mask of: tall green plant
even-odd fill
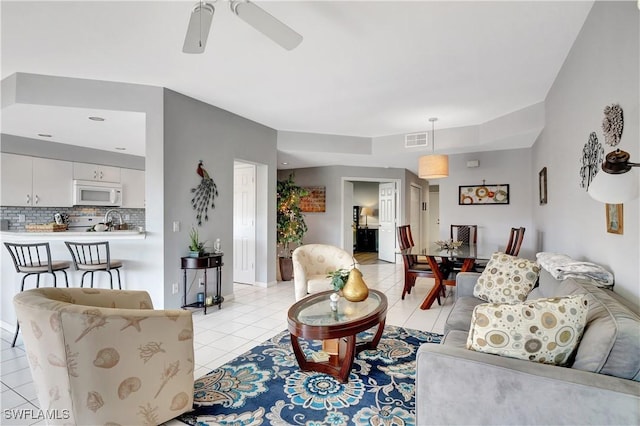
[[[301,198],[308,195],[308,191],[294,183],[294,175],[290,174],[287,180],[277,182],[277,203],[278,207],[277,214],[277,242],[284,250],[284,256],[290,256],[289,245],[291,243],[301,244],[307,228],[300,206]]]

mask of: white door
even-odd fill
[[[421,216],[422,189],[418,186],[410,185],[410,201],[409,224],[411,228],[411,233],[416,247],[422,248],[422,239]]]
[[[350,181],[345,181],[344,184],[343,208],[344,206],[343,217],[343,236],[344,234],[343,246],[344,250],[353,255],[353,251],[355,244],[355,229],[353,219],[354,184]]]
[[[379,186],[379,224],[378,259],[385,261],[395,263],[396,233],[396,183],[381,183]]]
[[[235,163],[234,170],[234,254],[234,267],[233,282],[255,284],[255,243],[256,235],[255,212],[256,211],[255,204],[256,193],[255,186],[255,178],[256,170],[254,165],[242,163]]]
[[[428,213],[429,220],[428,237],[428,242],[433,242],[441,239],[440,235],[439,226],[439,191],[436,189],[430,188],[429,194]],[[448,234],[445,238],[449,238]]]

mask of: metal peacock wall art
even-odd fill
[[[218,195],[217,187],[215,183],[203,166],[203,161],[200,159],[196,172],[201,178],[201,182],[196,188],[192,188],[191,191],[194,195],[191,201],[193,209],[196,210],[196,217],[198,226],[202,226],[203,213],[204,215],[204,220],[208,222],[208,207],[215,208],[215,199]]]

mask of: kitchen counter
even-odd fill
[[[47,232],[8,231],[4,231],[0,232],[0,240],[13,242],[43,240],[54,240],[93,241],[98,240],[103,241],[145,239],[147,233],[134,230],[121,230],[119,231],[97,232],[75,231]]]

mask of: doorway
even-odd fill
[[[255,264],[256,252],[256,166],[253,164],[234,161],[233,231],[233,281],[238,283],[255,284],[256,280],[256,268]]]
[[[352,252],[359,263],[364,264],[392,262],[396,262],[396,234],[395,230],[399,213],[401,209],[401,196],[398,191],[401,181],[397,179],[381,178],[358,178],[343,177],[342,194],[342,236],[343,248],[347,251]],[[383,192],[385,197],[380,197]]]

